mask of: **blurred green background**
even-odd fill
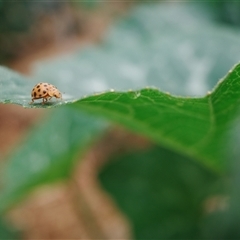
[[[230,128],[226,139],[224,152],[229,160],[229,169],[223,175],[219,175],[183,153],[181,154],[175,149],[167,149],[155,142],[114,125],[108,120],[83,112],[79,112],[66,106],[52,110],[23,109],[17,106],[0,105],[0,144],[1,178],[0,207],[1,216],[0,229],[0,239],[58,239],[63,238],[74,239],[118,239],[238,239],[239,235],[238,224],[239,219],[238,206],[239,191],[237,185],[239,172],[238,161],[240,154],[238,150],[238,135],[239,131],[237,120]],[[224,77],[234,64],[238,63],[240,58],[240,40],[239,18],[240,6],[238,2],[219,1],[207,2],[192,1],[185,3],[166,1],[103,2],[99,1],[75,2],[64,2],[49,1],[45,2],[25,1],[14,2],[0,1],[0,60],[1,64],[21,73],[31,75],[32,83],[41,81],[54,83],[64,90],[65,100],[73,100],[93,93],[114,89],[119,91],[136,90],[149,86],[157,87],[172,94],[184,96],[203,96],[214,87],[220,78]],[[23,94],[19,84],[20,100],[29,98]],[[11,98],[12,93],[1,89]]]

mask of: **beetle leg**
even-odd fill
[[[45,104],[47,102],[47,98],[43,98],[42,104]]]

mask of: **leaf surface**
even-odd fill
[[[69,106],[81,109],[83,108],[89,111],[97,113],[125,126],[134,131],[149,137],[159,143],[180,151],[194,158],[198,159],[207,166],[214,170],[222,172],[228,167],[224,153],[225,147],[224,142],[227,132],[234,118],[240,102],[240,65],[237,65],[216,87],[213,92],[201,98],[176,97],[160,91],[156,89],[143,89],[139,91],[131,92],[111,92],[85,98]]]
[[[208,93],[205,97],[200,98],[180,97],[173,96],[155,89],[142,89],[138,91],[118,92],[108,92],[87,97],[68,104],[68,106],[89,111],[98,114],[123,125],[132,130],[147,136],[157,142],[182,152],[202,161],[206,165],[218,171],[223,171],[226,167],[226,162],[223,154],[225,133],[234,116],[240,100],[240,83],[239,79],[240,73],[240,65],[236,65],[229,73],[216,87],[212,93]],[[42,107],[41,103],[33,107]],[[49,108],[49,105],[44,106]]]

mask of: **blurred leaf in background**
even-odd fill
[[[219,1],[219,0],[212,3],[208,5],[213,5],[212,7],[212,11],[214,11],[216,13],[217,19],[220,23],[230,25],[239,27],[240,25],[240,18],[239,14],[240,10],[240,3],[237,1]]]
[[[87,9],[92,10],[97,8],[101,6],[99,5],[102,5],[103,2],[95,0],[90,0],[86,1],[78,1],[70,3],[75,7],[75,6],[79,7],[83,7]]]
[[[4,219],[0,219],[0,236],[1,240],[9,239],[10,240],[17,239],[21,239],[20,236],[21,236],[19,232],[14,229],[10,226],[6,224],[7,223],[2,220]]]
[[[217,194],[222,187],[219,181],[219,177],[216,176],[190,159],[160,147],[154,147],[152,149],[120,155],[113,158],[100,174],[100,179],[104,188],[113,196],[119,206],[130,219],[132,223],[136,239],[198,239],[200,235],[201,221],[204,212],[203,203],[206,198],[209,194]],[[216,192],[217,187],[219,188]]]
[[[93,92],[99,92],[111,89],[120,90],[139,89],[148,86],[153,86],[176,95],[189,96],[200,96],[204,95],[215,86],[219,79],[223,77],[231,67],[239,61],[240,51],[239,39],[240,35],[240,30],[226,27],[215,23],[215,18],[207,6],[197,3],[163,3],[159,4],[146,4],[136,7],[124,18],[111,27],[103,42],[100,46],[90,46],[66,57],[39,63],[35,68],[34,75],[38,80],[44,79],[48,82],[65,82],[65,92],[78,97]]]
[[[51,0],[47,1],[1,1],[0,6],[0,62],[6,64],[6,63],[19,57],[23,57],[30,53],[55,42],[60,41],[65,38],[67,33],[69,36],[76,35],[79,33],[78,21],[71,10],[71,6],[69,2],[62,2]],[[62,21],[60,24],[60,16]]]
[[[29,191],[38,186],[44,184],[54,182],[57,180],[66,180],[70,176],[75,165],[74,164],[96,138],[106,129],[107,125],[103,120],[78,112],[67,108],[63,108],[53,112],[51,117],[45,121],[31,133],[19,149],[17,149],[9,160],[7,166],[1,170],[1,180],[2,186],[0,196],[0,213],[4,212],[15,203],[24,197]]]
[[[240,118],[238,109],[238,114],[234,122],[233,120],[232,126],[227,134],[228,141],[226,141],[227,147],[226,149],[231,168],[229,174],[227,178],[228,186],[227,191],[223,194],[219,196],[219,201],[215,201],[215,207],[215,211],[210,211],[208,215],[206,215],[202,222],[203,229],[201,239],[239,239],[240,237],[239,225],[240,217],[239,205],[240,199],[240,190],[239,186],[240,166],[239,160],[240,156],[239,146],[240,138],[240,129],[239,122]],[[218,203],[218,209],[216,207]]]
[[[111,28],[101,46],[90,46],[74,54],[39,64],[33,73],[34,82],[24,82],[7,70],[2,68],[2,83],[6,83],[3,95],[7,93],[5,100],[27,107],[32,84],[43,80],[57,85],[64,91],[66,103],[82,100],[72,105],[79,110],[70,109],[70,105],[53,112],[53,116],[30,135],[26,142],[9,160],[4,178],[6,186],[1,195],[0,202],[2,213],[32,189],[40,184],[66,178],[70,175],[75,154],[84,150],[91,145],[90,139],[95,139],[105,130],[106,124],[101,122],[97,115],[105,116],[108,120],[113,120],[149,137],[156,133],[157,138],[150,138],[161,146],[171,133],[177,133],[175,121],[166,121],[171,131],[159,123],[159,133],[154,129],[148,135],[138,122],[120,121],[126,117],[138,117],[151,127],[153,122],[158,124],[159,120],[158,115],[143,103],[149,102],[162,105],[161,98],[154,102],[152,97],[165,96],[165,102],[174,97],[154,89],[149,89],[145,86],[155,86],[174,95],[190,96],[203,96],[216,85],[217,81],[225,75],[240,58],[240,30],[216,23],[216,16],[206,4],[192,3],[164,3],[158,4],[143,4],[133,9],[126,17]],[[176,239],[208,237],[208,226],[210,230],[214,227],[214,220],[204,228],[205,214],[208,215],[208,210],[204,206],[205,200],[220,194],[226,194],[228,169],[222,169],[222,175],[216,175],[208,167],[204,167],[196,162],[196,157],[186,158],[190,146],[186,144],[185,149],[180,156],[177,147],[173,145],[167,150],[157,145],[149,150],[120,155],[102,170],[100,178],[104,187],[114,198],[120,207],[132,222],[136,239],[149,238]],[[223,129],[227,131],[230,127],[229,123],[234,119],[234,113],[238,104],[238,90],[239,64],[235,69],[227,75],[228,81],[222,82],[214,99],[217,105],[208,104],[207,106],[218,106],[217,110],[220,135],[210,129],[211,143],[218,142]],[[189,119],[195,118],[205,103],[197,108],[192,105],[193,110],[184,121],[185,125],[177,126],[182,132],[181,138],[176,137],[173,141],[178,142],[194,133],[199,126],[196,121],[192,121],[193,128],[188,128]],[[226,144],[213,148],[216,154],[213,158],[217,167],[230,163],[227,156],[223,165],[221,153],[227,150],[228,137],[223,139]],[[183,107],[181,101],[174,109],[171,103],[165,106],[165,115],[172,111],[177,114]],[[208,116],[216,116],[207,111],[202,114],[207,123],[215,122]],[[91,117],[80,112],[83,108],[87,111],[95,113],[96,117]],[[109,91],[104,94],[94,94],[114,88],[122,93]],[[203,148],[211,152],[211,145],[204,141]],[[62,102],[47,105],[42,107],[60,106]],[[138,110],[136,115],[132,108],[135,103]],[[14,81],[7,84],[6,76]],[[198,98],[203,100],[210,99],[210,94],[204,98]],[[163,130],[166,130],[165,135],[158,137]],[[200,127],[199,132],[205,135],[205,131]],[[85,95],[91,95],[85,99],[81,99]],[[20,181],[16,183],[16,175]],[[172,118],[177,121],[177,115]],[[212,232],[212,236],[219,236]],[[83,107],[88,105],[93,107]],[[219,217],[224,221],[224,217]],[[149,95],[145,96],[146,91]]]

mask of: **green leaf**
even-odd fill
[[[68,105],[80,109],[84,109],[96,113],[121,124],[136,132],[143,134],[160,143],[189,155],[201,161],[207,166],[212,168],[213,170],[223,172],[226,168],[226,162],[223,154],[225,133],[234,116],[240,100],[240,87],[239,83],[240,65],[237,65],[214,90],[213,92],[202,98],[188,98],[171,96],[170,94],[164,93],[156,89],[143,89],[138,91],[120,92],[109,92],[87,97]]]
[[[240,164],[239,160],[240,156],[240,151],[239,147],[240,141],[240,127],[239,123],[240,119],[239,109],[238,107],[237,113],[238,113],[228,133],[226,142],[230,165],[230,176],[227,180],[228,188],[224,195],[220,195],[219,207],[206,216],[203,222],[203,229],[201,239],[240,239],[240,232],[238,222],[239,224],[240,218],[239,206],[240,198],[239,184],[240,178]]]
[[[44,123],[35,129],[28,137],[22,146],[18,149],[15,152],[7,162],[7,166],[1,169],[1,183],[3,186],[0,193],[0,213],[7,210],[13,203],[15,203],[25,196],[29,191],[38,185],[58,180],[66,179],[70,174],[76,160],[78,160],[90,144],[105,130],[107,125],[104,121],[71,109],[63,108],[58,110],[53,111],[51,117],[47,119]]]
[[[0,67],[0,103],[11,103],[21,105],[24,107],[30,107],[34,108],[39,107],[47,108],[63,104],[63,102],[53,102],[49,104],[42,105],[41,103],[37,104],[30,104],[31,100],[31,92],[34,85],[35,84],[25,77],[9,69],[4,67]]]
[[[160,148],[155,147],[147,150],[125,154],[114,158],[104,167],[99,176],[103,186],[114,199],[119,207],[128,217],[133,226],[134,234],[136,239],[199,239],[201,228],[201,223],[203,216],[203,202],[210,192],[217,192],[216,186],[220,184],[217,177],[199,165],[184,157],[173,152]]]
[[[84,109],[97,113],[123,125],[134,131],[149,137],[155,141],[177,150],[194,158],[199,160],[212,169],[219,172],[226,171],[227,164],[224,153],[225,148],[224,144],[225,136],[238,108],[240,100],[240,83],[239,79],[240,73],[240,65],[237,65],[214,90],[213,92],[202,98],[187,98],[171,96],[156,89],[144,89],[139,91],[126,93],[112,92],[101,94],[97,96],[91,96],[81,100],[70,106],[77,108]]]
[[[3,240],[7,240],[7,239],[11,240],[15,239],[13,240],[21,239],[20,234],[17,230],[13,229],[11,226],[1,219],[0,220],[0,239]]]

